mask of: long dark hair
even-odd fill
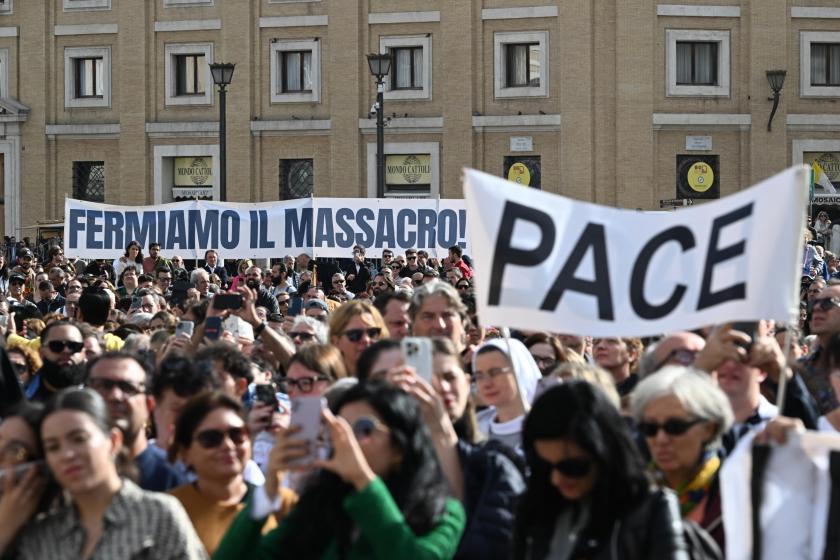
[[[173,463],[177,460],[179,453],[186,450],[191,446],[196,430],[208,415],[218,409],[227,409],[242,417],[244,409],[238,400],[220,391],[201,393],[191,398],[184,406],[179,414],[175,424],[173,441],[168,452],[168,459]]]
[[[138,254],[134,261],[137,263],[142,264],[144,257],[140,243],[135,240],[131,240],[126,246],[124,255],[128,261],[129,257],[129,248],[135,245],[138,249]]]
[[[338,401],[335,410],[339,411],[347,404],[363,401],[376,411],[390,431],[391,444],[400,451],[402,458],[400,465],[383,480],[408,525],[415,534],[422,535],[434,528],[444,512],[447,490],[431,439],[416,402],[402,390],[382,382],[359,383],[347,390]],[[294,514],[300,522],[282,543],[282,554],[291,558],[320,557],[332,537],[337,541],[340,557],[346,556],[352,544],[353,523],[342,506],[343,501],[353,488],[334,474],[325,470],[315,473],[304,489]]]
[[[597,467],[597,479],[591,494],[591,514],[586,537],[600,540],[606,537],[616,521],[635,509],[643,500],[649,490],[649,482],[645,475],[643,463],[620,413],[600,389],[584,381],[574,380],[551,388],[537,399],[525,421],[523,431],[523,446],[530,469],[526,490],[519,502],[514,528],[515,559],[525,558],[527,537],[541,534],[551,538],[558,514],[574,503],[565,499],[551,483],[551,467],[537,455],[534,445],[537,440],[568,440],[574,442],[589,454]]]

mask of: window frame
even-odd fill
[[[175,95],[179,97],[188,96],[199,96],[203,97],[206,93],[206,83],[202,84],[200,79],[199,68],[200,64],[199,59],[205,59],[203,62],[206,66],[206,55],[203,53],[186,53],[173,55],[175,64],[174,66],[175,76]],[[193,59],[191,77],[196,91],[187,91],[190,80],[182,80],[182,74],[187,78],[187,68],[184,68],[182,73],[182,64],[186,66],[189,59]]]
[[[816,32],[802,31],[800,34],[800,96],[804,98],[813,97],[813,98],[840,97],[840,85],[834,86],[818,86],[811,85],[811,44],[818,43],[840,44],[840,32]]]
[[[731,30],[677,29],[666,29],[666,97],[729,97],[731,93]],[[676,54],[678,42],[707,43],[711,42],[718,43],[716,68],[717,72],[717,85],[685,85],[677,83],[677,58]]]
[[[676,41],[677,48],[681,43],[691,45],[691,52],[692,66],[691,71],[692,77],[692,81],[687,83],[682,83],[677,80],[676,85],[681,87],[684,86],[718,86],[719,70],[718,66],[719,62],[719,56],[718,52],[720,47],[720,43],[716,41]],[[695,81],[696,71],[695,58],[697,45],[714,45],[714,50],[713,67],[714,83],[700,83]]]
[[[320,103],[321,75],[321,52],[319,39],[311,40],[272,41],[270,48],[270,103]],[[283,92],[283,85],[285,78],[282,71],[284,62],[282,53],[296,51],[311,51],[311,71],[310,69],[312,87],[312,91],[301,91]]]
[[[106,168],[106,162],[103,160],[72,160],[72,178],[73,176],[72,192],[73,198],[89,202],[105,203],[107,185],[105,172]],[[81,197],[77,187],[76,179],[78,175],[77,166],[80,164],[86,164],[92,167],[94,165],[101,165],[102,169],[102,200],[90,200],[90,196]],[[88,170],[88,184],[89,180],[90,170]]]
[[[104,95],[104,58],[100,56],[94,57],[77,57],[73,59],[74,83],[74,98],[79,99],[101,99]],[[103,94],[101,95],[95,93],[91,94],[86,94],[81,91],[83,86],[81,78],[82,78],[81,64],[85,62],[85,66],[88,61],[92,62],[91,66],[93,89],[96,90],[98,78],[103,80],[102,86]],[[102,60],[102,77],[97,72],[97,62]]]
[[[0,98],[9,98],[11,93],[9,88],[10,78],[10,69],[9,65],[10,57],[10,49],[6,48],[0,48]]]
[[[382,36],[379,40],[379,54],[390,54],[393,48],[414,48],[421,47],[423,51],[423,62],[422,87],[417,89],[393,89],[392,84],[393,69],[394,65],[392,59],[392,71],[385,80],[384,100],[432,100],[432,39],[430,35],[402,35],[400,36]]]
[[[65,73],[64,77],[65,87],[65,108],[106,108],[111,107],[112,88],[111,79],[111,46],[101,47],[65,47],[64,51],[65,65]],[[103,58],[102,66],[103,92],[102,96],[78,97],[76,94],[78,90],[77,83],[77,71],[76,60],[89,58]]]
[[[0,4],[0,16],[9,15],[13,14],[13,0],[6,0]]]
[[[494,32],[494,98],[549,97],[550,58],[549,31],[530,31],[528,32]],[[508,45],[538,44],[543,56],[540,65],[539,86],[507,86],[508,70]],[[528,54],[530,58],[530,48]]]
[[[314,63],[312,59],[313,54],[311,50],[307,49],[303,50],[287,50],[281,51],[278,55],[278,61],[282,67],[279,69],[280,77],[280,92],[284,94],[312,94],[312,89],[304,89],[305,79],[305,69],[304,60],[307,53],[310,55],[310,78],[312,69]],[[288,84],[288,75],[287,68],[288,58],[293,55],[297,55],[300,59],[300,73],[299,77],[300,79],[301,89],[289,89]]]
[[[63,0],[63,11],[66,12],[89,11],[104,11],[111,10],[111,0]]]
[[[279,159],[278,196],[280,200],[300,200],[298,199],[314,196],[314,165],[315,161],[314,157],[302,158],[293,158],[283,157]],[[291,198],[285,196],[291,192],[289,185],[284,185],[284,171],[289,171],[284,168],[284,163],[290,167],[294,164],[291,162],[308,162],[312,187],[311,192],[303,197]],[[286,190],[284,191],[284,186]]]
[[[214,85],[211,73],[208,69],[205,75],[204,88],[204,94],[198,94],[178,95],[177,90],[177,57],[183,55],[203,55],[208,66],[213,63],[214,48],[213,43],[169,43],[164,46],[165,60],[164,68],[165,82],[165,106],[212,106],[214,102]]]
[[[423,90],[422,75],[419,80],[419,84],[415,84],[414,80],[416,72],[415,69],[415,51],[420,51],[422,59],[423,50],[421,46],[402,46],[398,47],[392,47],[390,51],[392,59],[392,69],[396,68],[396,51],[409,51],[409,74],[411,78],[411,86],[405,87],[401,87],[396,84],[397,76],[396,72],[392,71],[389,75],[389,89],[392,91],[398,91]]]
[[[163,7],[166,8],[173,8],[196,7],[210,7],[214,6],[214,0],[164,0]]]
[[[829,69],[830,70],[832,58],[831,53],[832,47],[835,47],[837,51],[840,51],[840,43],[825,43],[813,42],[810,44],[811,58],[813,58],[813,48],[816,46],[822,46],[826,47],[826,69],[827,73],[826,78],[826,84],[813,84],[814,76],[810,71],[809,82],[811,87],[817,87],[821,88],[828,87],[840,87],[840,75],[836,76],[834,84],[830,80],[831,77]],[[838,52],[836,56],[840,57],[840,52]]]

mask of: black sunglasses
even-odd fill
[[[222,444],[226,436],[236,445],[240,445],[245,442],[248,436],[247,428],[243,427],[233,427],[226,431],[215,429],[210,429],[200,432],[195,436],[195,440],[202,447],[206,449],[211,449],[217,447]]]
[[[366,417],[361,417],[352,424],[352,430],[357,439],[366,438],[371,436],[377,430],[387,431],[382,425],[372,418]]]
[[[573,478],[581,478],[586,476],[590,471],[592,466],[592,462],[590,459],[580,458],[575,458],[571,459],[567,459],[553,464],[549,464],[551,470],[557,471],[557,472],[566,477]]]
[[[840,307],[840,298],[821,298],[819,299],[815,299],[810,302],[811,309],[812,311],[818,308],[824,311],[828,311],[835,307]]]
[[[84,342],[70,341],[52,340],[54,341],[50,341],[45,345],[53,352],[58,353],[63,351],[65,347],[70,350],[74,354],[80,352],[84,347]]]
[[[667,419],[663,424],[643,421],[638,424],[638,429],[645,437],[652,438],[656,436],[660,430],[664,430],[667,435],[672,436],[678,436],[684,434],[692,427],[702,422],[702,419],[695,419],[691,420],[677,419]]]
[[[313,376],[309,377],[304,377],[295,379],[291,378],[285,379],[283,383],[285,390],[287,393],[289,388],[294,388],[303,393],[308,393],[312,391],[316,382],[321,381],[328,381],[329,379],[323,376]]]
[[[100,392],[109,392],[118,387],[124,395],[131,397],[145,392],[145,388],[126,381],[103,378],[91,378],[88,382],[88,386]]]
[[[290,338],[294,339],[298,338],[303,341],[308,341],[312,339],[315,335],[311,333],[301,332],[292,332],[288,334]]]
[[[381,328],[377,327],[365,329],[354,329],[348,330],[343,333],[351,342],[357,342],[361,340],[362,336],[366,333],[370,339],[378,339],[381,333]]]

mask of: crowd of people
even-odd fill
[[[40,261],[24,246],[10,262],[0,261],[0,367],[0,557],[31,559],[199,558],[498,559],[723,559],[726,543],[719,475],[728,457],[748,433],[781,440],[792,428],[840,432],[840,284],[833,279],[840,262],[810,238],[803,251],[802,312],[798,325],[764,321],[718,325],[646,339],[518,331],[482,326],[476,311],[473,262],[456,245],[440,260],[421,249],[400,253],[387,249],[374,262],[358,245],[344,262],[316,262],[307,255],[279,257],[264,267],[249,259],[226,263],[211,249],[189,270],[183,258],[132,241],[115,260],[67,260],[57,244]],[[406,355],[406,337],[427,341],[429,372]],[[317,438],[299,420],[314,401]]]

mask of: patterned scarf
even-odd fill
[[[703,462],[692,479],[675,490],[677,492],[682,516],[685,516],[704,500],[719,469],[721,464],[720,458],[714,454],[708,454],[703,457]]]

